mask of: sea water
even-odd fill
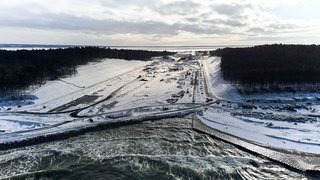
[[[259,155],[254,154],[206,134],[195,131],[192,127],[192,120],[190,116],[179,118],[172,118],[153,121],[146,121],[139,124],[129,125],[92,132],[87,133],[67,139],[50,142],[3,151],[0,151],[0,178],[23,179],[140,179],[158,179],[162,180],[169,179],[316,179],[320,178],[318,174],[305,173],[288,167]]]

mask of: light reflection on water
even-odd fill
[[[319,179],[320,175],[300,172],[255,154],[253,154],[205,134],[194,131],[191,127],[191,119],[188,117],[146,122],[139,124],[126,126],[89,133],[68,139],[4,151],[0,151],[0,177],[10,177],[14,179],[115,179],[236,179]]]

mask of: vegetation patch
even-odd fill
[[[275,44],[273,45],[265,45],[242,48],[225,48],[210,52],[210,55],[221,56],[221,73],[224,79],[230,81],[234,84],[242,87],[241,91],[245,93],[251,93],[263,91],[263,90],[271,92],[291,91],[300,90],[317,90],[320,86],[320,46],[316,45],[289,45]]]
[[[14,51],[0,50],[0,96],[15,96],[24,95],[25,89],[27,89],[31,86],[40,86],[50,79],[58,79],[67,76],[71,76],[77,73],[76,68],[79,65],[87,64],[89,62],[104,58],[113,58],[131,60],[147,60],[155,56],[165,56],[174,54],[173,52],[161,51],[156,51],[113,49],[101,47],[71,47],[73,48],[41,50],[20,50]]]

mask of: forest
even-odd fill
[[[218,49],[214,51],[210,51],[210,55],[215,56],[221,56],[221,74],[225,80],[230,80],[232,84],[241,86],[246,92],[244,93],[251,93],[263,90],[271,92],[277,92],[291,90],[295,88],[302,89],[318,89],[320,82],[320,45],[292,45],[274,44],[272,45],[263,45],[251,47],[239,48],[230,48]]]
[[[77,73],[76,69],[78,65],[84,65],[91,61],[104,58],[114,58],[130,60],[147,60],[155,56],[165,56],[173,54],[173,52],[161,51],[156,51],[113,49],[101,47],[74,47],[70,48],[64,48],[44,50],[20,50],[14,51],[0,50],[0,97],[15,96],[20,96],[25,94],[25,90],[33,86],[40,86],[48,80],[58,79],[62,77],[71,76]]]

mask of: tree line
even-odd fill
[[[227,48],[210,51],[210,55],[215,56],[221,56],[221,73],[224,79],[230,81],[234,84],[251,89],[257,87],[261,89],[272,90],[278,91],[293,86],[300,87],[304,85],[318,86],[320,82],[320,45],[292,45],[274,44],[272,45],[264,45],[242,48]]]
[[[174,54],[173,52],[161,51],[132,50],[103,48],[101,47],[72,47],[72,48],[41,50],[20,50],[14,51],[0,50],[0,96],[10,96],[23,95],[26,89],[30,88],[32,86],[38,86],[43,84],[48,80],[56,79],[67,76],[71,76],[77,73],[76,68],[79,65],[87,64],[88,62],[103,58],[113,58],[129,60],[147,60],[155,56],[165,56]]]

